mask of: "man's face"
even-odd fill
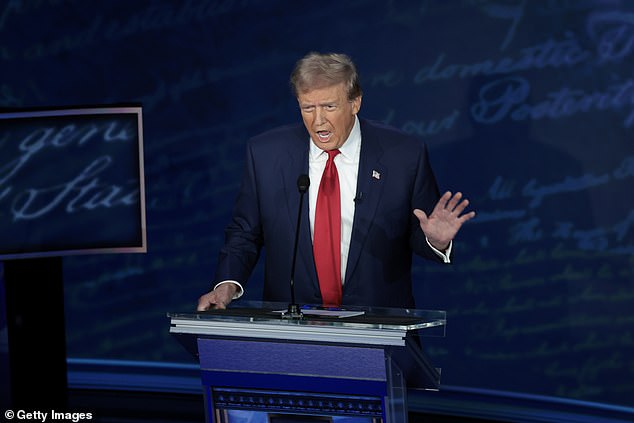
[[[360,108],[361,102],[361,95],[353,100],[348,100],[345,85],[342,83],[330,86],[311,90],[299,94],[298,99],[303,121],[315,145],[322,150],[331,150],[340,148],[346,140],[354,125],[356,115]]]

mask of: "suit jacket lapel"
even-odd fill
[[[382,165],[380,160],[383,154],[383,150],[373,131],[367,129],[367,125],[361,120],[361,130],[362,140],[357,185],[357,200],[354,217],[345,281],[344,290],[351,289],[355,282],[352,278],[362,250],[374,218],[376,210],[382,195],[384,181],[387,176],[387,169]]]
[[[300,198],[297,185],[297,179],[302,174],[308,174],[309,158],[309,135],[301,126],[293,134],[293,142],[289,143],[288,156],[281,166],[281,176],[286,195],[287,203],[286,207],[289,220],[289,226],[292,240],[294,241]],[[296,281],[305,279],[319,289],[315,266],[310,232],[309,209],[308,192],[306,192],[303,199],[297,260],[296,265]]]

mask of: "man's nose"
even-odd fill
[[[320,108],[316,108],[315,121],[315,123],[319,125],[324,123],[325,121],[325,115],[324,111]]]

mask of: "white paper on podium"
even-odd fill
[[[332,309],[302,308],[301,312],[305,315],[321,316],[343,318],[356,316],[363,315],[366,311],[355,311],[336,309]],[[276,310],[275,313],[285,314],[287,310]]]

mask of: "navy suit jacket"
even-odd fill
[[[416,253],[435,261],[442,261],[427,244],[413,209],[419,208],[430,214],[439,198],[439,192],[424,143],[409,135],[374,122],[359,120],[362,136],[357,188],[357,198],[342,300],[343,305],[398,307],[415,307],[411,276],[412,253]],[[260,255],[261,247],[265,248],[265,275],[263,301],[289,302],[292,258],[300,196],[297,185],[298,176],[308,172],[310,137],[302,123],[275,129],[248,140],[244,175],[231,222],[227,227],[225,245],[221,250],[215,278],[216,282],[231,279],[245,285]],[[304,199],[294,282],[296,302],[300,304],[322,304],[321,296],[314,262],[309,222],[307,194]]]

